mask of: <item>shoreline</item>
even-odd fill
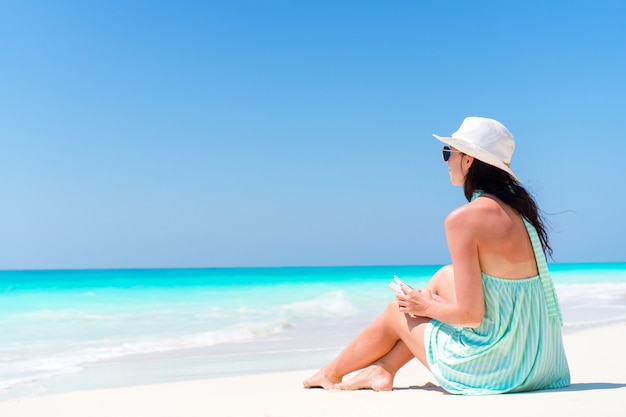
[[[501,416],[504,411],[510,416],[526,416],[534,412],[541,416],[553,411],[560,415],[587,415],[602,416],[619,415],[622,411],[626,389],[626,321],[564,334],[564,342],[572,377],[572,385],[567,388],[526,393],[471,397],[450,395],[440,389],[427,369],[415,360],[400,370],[396,378],[393,391],[380,393],[368,390],[349,392],[328,391],[302,388],[301,381],[315,370],[301,370],[132,386],[117,388],[77,391],[29,398],[0,401],[0,416],[15,417],[38,415],[71,417],[76,416],[190,416],[297,416],[301,417],[325,415],[332,416],[376,416],[421,411],[421,404],[429,411],[436,410],[439,415],[456,415],[466,412],[469,407],[480,407],[482,416]]]
[[[0,293],[3,314],[0,326],[5,337],[0,347],[0,401],[61,393],[81,389],[102,389],[149,383],[164,383],[312,368],[318,368],[332,359],[353,337],[382,311],[393,297],[383,276],[403,271],[414,286],[427,281],[424,268],[407,268],[400,271],[363,267],[325,271],[304,269],[298,272],[279,270],[271,272],[255,270],[210,276],[202,272],[134,273],[103,271],[96,275],[80,273],[76,276],[59,275],[22,277],[4,282],[10,289]],[[557,270],[553,273],[564,319],[563,334],[617,321],[626,321],[626,262],[622,267],[608,272],[603,264],[585,270],[569,265],[558,278]]]
[[[89,391],[122,388],[129,388],[135,386],[190,382],[236,377],[243,377],[286,372],[317,369],[332,360],[347,343],[355,336],[357,331],[367,325],[369,318],[359,323],[352,322],[350,326],[332,324],[335,329],[332,339],[326,331],[312,333],[299,331],[290,337],[299,340],[296,346],[291,341],[287,347],[285,341],[276,339],[258,340],[252,351],[250,342],[225,344],[203,348],[194,348],[175,351],[133,355],[86,365],[76,372],[56,375],[46,379],[23,383],[0,391],[0,403],[13,400],[24,400],[79,391]],[[562,328],[564,339],[576,334],[590,330],[603,328],[626,322],[626,317],[616,317],[609,320],[595,321],[573,325],[566,325]],[[328,340],[320,345],[320,337]]]

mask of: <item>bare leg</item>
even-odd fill
[[[397,371],[409,361],[415,357],[413,353],[409,350],[402,340],[399,340],[391,351],[381,359],[367,367],[353,377],[346,381],[335,385],[335,388],[345,390],[372,389],[376,391],[387,391],[393,389],[393,382]]]
[[[328,389],[333,388],[339,383],[346,374],[374,365],[377,371],[376,376],[371,372],[364,374],[358,379],[353,379],[337,388],[350,389],[364,388],[383,389],[389,389],[393,382],[393,377],[399,368],[414,356],[426,364],[423,336],[425,327],[429,319],[420,317],[411,318],[398,310],[398,303],[394,301],[388,305],[387,309],[375,320],[362,331],[331,363],[303,382],[305,388],[320,387]],[[387,375],[384,379],[380,377],[383,373]]]
[[[451,302],[455,302],[456,298],[454,278],[454,273],[452,265],[447,265],[438,270],[433,276],[426,288],[430,290],[433,295],[435,295],[439,298]]]
[[[331,363],[303,382],[305,388],[315,387],[349,389],[371,388],[375,390],[387,390],[392,388],[395,375],[399,369],[415,356],[428,368],[423,338],[428,318],[411,318],[398,311],[397,303],[392,302],[384,312],[358,335]],[[445,300],[453,301],[456,299],[453,267],[449,265],[442,268],[432,277],[427,287],[435,296]],[[348,381],[341,383],[343,376],[360,369],[364,370]]]

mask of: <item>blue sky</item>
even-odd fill
[[[556,262],[626,261],[625,175],[626,51],[626,2],[620,1],[517,2],[489,1],[185,1],[92,1],[0,1],[0,181],[3,199],[0,208],[0,269],[437,264],[449,261],[442,224],[447,213],[464,202],[461,188],[451,186],[434,133],[446,135],[455,131],[465,116],[486,116],[500,120],[515,134],[517,145],[512,167],[547,214]]]

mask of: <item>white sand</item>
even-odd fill
[[[565,344],[572,376],[572,385],[565,389],[518,394],[471,397],[457,396],[446,394],[432,384],[432,377],[417,361],[413,361],[397,375],[394,391],[380,393],[366,390],[351,392],[330,392],[319,389],[308,390],[301,388],[301,380],[313,374],[313,370],[206,380],[67,393],[35,398],[0,402],[0,417],[24,416],[67,417],[130,416],[225,417],[229,416],[282,417],[332,416],[418,416],[426,414],[437,416],[456,416],[467,415],[509,417],[516,416],[534,417],[551,416],[626,416],[626,323],[565,335]]]

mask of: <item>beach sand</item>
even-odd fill
[[[565,345],[572,377],[572,386],[563,389],[516,394],[468,397],[445,394],[435,383],[428,371],[414,360],[397,374],[394,391],[378,392],[367,390],[349,392],[302,388],[301,381],[312,374],[315,370],[267,374],[88,391],[81,391],[24,399],[0,401],[0,417],[25,416],[68,417],[129,416],[240,417],[375,416],[429,415],[444,416],[470,415],[507,417],[518,416],[623,416],[626,403],[626,322],[598,328],[588,329],[565,335]]]

